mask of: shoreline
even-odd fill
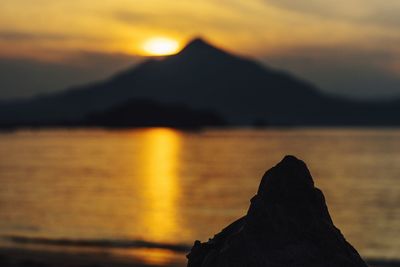
[[[178,260],[168,262],[155,258],[153,262],[141,260],[141,258],[129,253],[116,253],[109,251],[88,251],[88,250],[79,252],[75,251],[63,250],[35,249],[8,247],[0,247],[0,266],[9,267],[186,267],[186,259],[184,253],[179,254],[180,259]],[[366,259],[366,261],[370,267],[400,267],[400,260]],[[145,250],[143,253],[147,253]]]
[[[157,251],[162,257],[162,252],[155,250],[150,253],[155,256],[153,260],[142,258],[134,253],[129,253],[129,251],[125,251],[125,253],[115,253],[115,251],[95,251],[85,250],[80,252],[72,250],[54,250],[38,248],[38,249],[19,248],[11,247],[0,247],[0,266],[9,267],[129,267],[181,267],[186,266],[186,261],[185,254],[181,253],[181,259],[165,259],[157,256]],[[149,252],[147,251],[142,251],[142,254]]]

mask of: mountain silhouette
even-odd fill
[[[394,125],[399,124],[400,101],[374,102],[364,102],[339,98],[324,94],[314,86],[285,72],[266,67],[250,59],[234,55],[212,45],[200,38],[196,38],[187,44],[178,54],[149,60],[115,75],[107,80],[73,88],[56,93],[37,96],[33,98],[17,100],[0,104],[0,124],[7,125],[56,124],[60,122],[74,123],[82,120],[90,114],[104,111],[132,99],[143,99],[152,100],[162,104],[181,103],[195,109],[215,111],[233,125],[251,125],[256,121],[271,125]]]

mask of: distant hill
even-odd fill
[[[233,125],[249,125],[260,122],[267,125],[312,126],[347,125],[400,125],[400,101],[382,102],[359,102],[326,95],[309,83],[284,72],[265,67],[249,59],[233,55],[209,44],[201,39],[194,39],[178,54],[158,59],[151,59],[139,65],[118,74],[109,79],[84,86],[73,88],[57,93],[38,96],[30,99],[20,100],[0,104],[0,124],[12,124],[26,125],[67,121],[72,123],[84,120],[89,114],[98,113],[132,99],[149,99],[163,104],[182,103],[191,108],[215,111]]]
[[[96,112],[87,116],[82,122],[82,126],[97,126],[113,128],[138,127],[168,127],[184,129],[196,129],[206,127],[224,126],[227,123],[216,113],[204,110],[196,110],[180,104],[160,104],[153,101],[133,99],[117,105],[104,111]]]

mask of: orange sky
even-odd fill
[[[50,57],[54,53],[58,54],[76,50],[103,52],[113,52],[133,54],[143,54],[142,46],[146,39],[156,36],[162,36],[175,39],[182,43],[194,36],[201,35],[229,49],[247,54],[257,55],[290,49],[297,47],[311,46],[360,45],[368,49],[373,49],[385,43],[385,49],[398,50],[400,20],[396,14],[400,14],[400,2],[396,0],[326,0],[322,1],[310,0],[290,1],[286,0],[253,0],[249,1],[239,0],[180,0],[176,1],[156,0],[137,1],[133,0],[34,0],[15,0],[2,2],[0,10],[0,30],[1,52],[4,56]]]

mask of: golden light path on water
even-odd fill
[[[148,131],[145,138],[145,161],[143,166],[146,178],[145,186],[144,190],[147,192],[148,200],[148,208],[144,213],[144,223],[149,225],[148,235],[157,240],[162,240],[170,237],[172,232],[178,227],[176,220],[177,194],[178,194],[177,173],[178,162],[177,161],[177,154],[179,150],[179,138],[178,133],[172,130],[160,128],[154,129]]]
[[[145,130],[144,140],[142,150],[144,183],[143,193],[147,200],[146,207],[143,211],[143,216],[141,221],[146,227],[146,238],[150,240],[169,240],[181,227],[176,219],[180,212],[177,211],[178,205],[179,186],[178,181],[178,156],[180,148],[180,137],[178,132],[174,130],[165,128],[154,128]],[[170,260],[174,253],[166,250],[158,249],[142,249],[132,252],[135,256],[141,258],[142,261],[149,264],[160,264]]]

